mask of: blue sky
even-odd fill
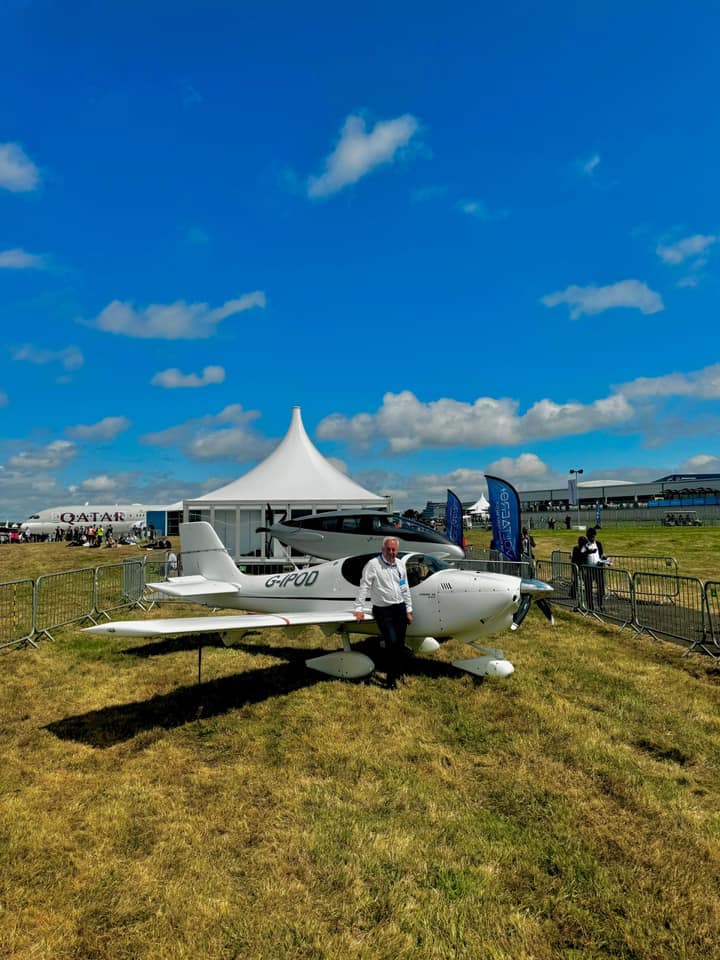
[[[720,472],[720,364],[717,320],[720,238],[717,182],[720,12],[712,3],[451,3],[113,2],[5,2],[0,33],[0,315],[5,337],[0,382],[0,517],[20,518],[39,508],[70,502],[170,502],[214,489],[251,469],[284,436],[295,404],[320,451],[375,493],[390,493],[401,510],[444,498],[448,486],[466,500],[481,495],[486,470],[527,489],[566,483],[569,469],[583,467],[586,478],[649,480],[674,471]]]

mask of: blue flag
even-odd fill
[[[461,547],[463,546],[463,536],[462,505],[460,499],[448,488],[445,518],[446,530],[446,535],[452,542]]]
[[[494,544],[495,548],[508,560],[517,561],[521,560],[521,538],[520,505],[518,493],[512,485],[499,478],[486,475],[488,486],[488,496],[490,504],[490,515]]]

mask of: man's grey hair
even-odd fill
[[[382,544],[383,548],[387,545],[392,542],[397,543],[399,548],[399,541],[398,537],[390,535],[385,537]]]

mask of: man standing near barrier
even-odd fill
[[[593,588],[596,590],[598,607],[602,609],[605,595],[604,566],[609,562],[603,551],[602,543],[596,539],[596,528],[588,527],[586,531],[587,542],[580,550],[582,560],[586,568],[585,575],[587,590],[586,602],[590,610],[594,609]]]

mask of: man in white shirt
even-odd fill
[[[398,679],[401,675],[407,625],[412,622],[412,601],[404,561],[398,557],[399,541],[393,537],[386,537],[383,542],[382,553],[368,561],[363,570],[356,598],[355,618],[359,621],[364,619],[363,609],[369,596],[373,615],[384,643],[387,662],[387,686],[392,689],[396,688]]]
[[[593,588],[597,593],[598,607],[603,608],[605,589],[605,582],[603,567],[607,562],[601,542],[596,539],[596,528],[588,527],[586,531],[587,543],[581,549],[582,562],[586,565],[585,575],[586,579],[586,601],[589,610],[594,609]]]

